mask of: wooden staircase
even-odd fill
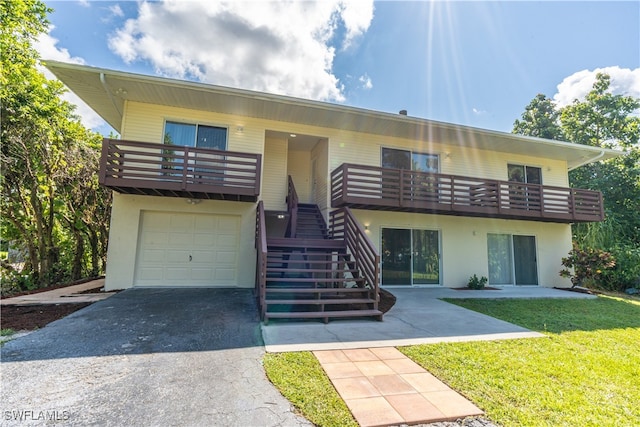
[[[256,247],[258,251],[256,289],[259,299],[261,319],[266,323],[272,318],[287,319],[322,319],[325,323],[332,319],[366,317],[382,320],[383,313],[378,309],[378,296],[377,266],[375,275],[369,274],[372,268],[362,269],[364,261],[369,268],[372,261],[360,258],[373,250],[375,262],[379,263],[379,257],[369,240],[370,250],[356,253],[344,231],[336,232],[334,223],[331,234],[327,228],[326,223],[317,205],[298,203],[291,179],[289,185],[288,205],[289,217],[294,222],[288,226],[286,237],[267,237],[262,201],[258,205],[256,231]],[[363,237],[365,231],[358,226]],[[347,224],[346,216],[341,224]],[[352,225],[355,220],[350,216]]]
[[[328,235],[326,223],[317,205],[311,204],[298,204],[296,233],[295,238],[308,239],[328,239]]]
[[[290,239],[267,239],[266,288],[264,318],[265,323],[270,318],[319,318],[327,322],[329,318],[366,317],[372,316],[381,320],[383,314],[377,309],[378,301],[376,293],[370,288],[365,286],[366,280],[360,275],[350,254],[347,253],[346,246],[342,240],[288,238]]]

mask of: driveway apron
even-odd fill
[[[292,411],[292,407],[267,380],[261,363],[264,351],[256,305],[250,289],[129,289],[77,312],[27,336],[9,342],[1,348],[1,425],[121,425],[242,426],[311,425]]]

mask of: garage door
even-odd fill
[[[141,213],[135,279],[135,286],[237,286],[237,279],[240,221],[239,216],[172,213],[145,211]]]

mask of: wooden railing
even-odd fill
[[[261,161],[262,155],[155,143],[105,139],[103,143],[99,179],[101,184],[120,192],[127,193],[203,198],[229,199],[247,201],[256,201],[260,191]]]
[[[348,206],[361,209],[378,209],[455,215],[489,217],[560,222],[578,222],[601,221],[605,218],[601,192],[579,189],[558,187],[415,171],[348,164],[343,164],[332,172],[331,197],[333,207]]]
[[[297,193],[291,176],[289,174],[288,179],[288,189],[286,201],[287,201],[287,208],[289,215],[289,221],[286,232],[286,237],[294,238],[296,236],[297,228],[297,224],[298,202],[299,202]]]
[[[266,300],[266,287],[267,265],[267,245],[265,217],[263,201],[262,200],[258,202],[256,213],[255,245],[257,254],[256,265],[256,272],[255,295],[257,299],[261,320],[264,320],[266,307],[265,298]]]
[[[377,301],[379,297],[380,256],[378,251],[374,245],[348,207],[335,210],[330,213],[330,233],[331,239],[343,239],[356,264],[356,269],[358,269],[366,280],[365,286],[367,285],[374,291]]]

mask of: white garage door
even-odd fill
[[[239,216],[223,215],[189,214],[145,211],[141,213],[135,279],[135,286],[237,286],[238,253],[239,247],[240,220]]]

